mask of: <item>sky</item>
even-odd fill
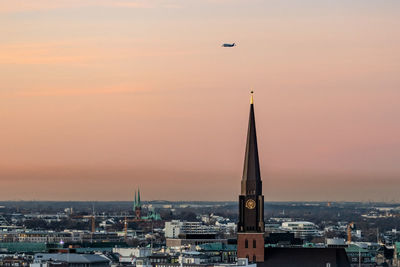
[[[397,101],[400,97],[400,2],[396,0],[316,1],[312,0],[50,0],[0,0],[0,200],[132,200],[136,188],[140,187],[143,200],[237,200],[240,190],[249,108],[249,91],[254,90],[256,121],[265,201],[400,201],[398,190],[400,183],[400,106]],[[235,48],[222,48],[221,43],[236,42]]]

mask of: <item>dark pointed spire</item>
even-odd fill
[[[136,202],[137,196],[136,195],[136,191],[135,189],[134,199],[134,203],[133,201],[134,210],[136,208],[137,200]]]
[[[140,193],[140,189],[138,187],[138,196],[137,203],[138,207],[141,207]]]
[[[249,194],[261,194],[261,182],[259,161],[257,141],[255,120],[254,109],[253,91],[251,91],[250,107],[250,111],[248,128],[246,148],[242,181],[241,193],[244,195]]]

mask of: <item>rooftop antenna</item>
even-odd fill
[[[377,227],[377,243],[379,244],[380,243],[379,232],[379,227]]]

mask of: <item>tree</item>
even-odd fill
[[[197,221],[197,217],[195,213],[190,211],[182,211],[180,215],[181,220],[192,221]]]

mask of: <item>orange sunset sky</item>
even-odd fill
[[[264,196],[267,201],[298,200],[315,200],[400,201],[400,104],[400,0],[319,1],[315,0],[15,0],[0,0],[0,200],[131,200],[135,189],[140,186],[143,200],[236,200],[240,190],[249,107],[249,90],[255,90],[255,107]],[[223,42],[237,42],[236,48],[221,48]]]

